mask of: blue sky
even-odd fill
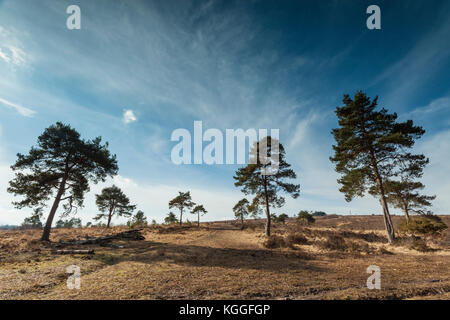
[[[413,119],[428,131],[413,151],[424,152],[431,160],[423,178],[427,193],[437,195],[433,208],[436,213],[449,213],[450,139],[450,4],[446,1],[149,1],[128,0],[64,1],[0,0],[0,223],[20,223],[32,210],[16,211],[11,204],[13,197],[6,192],[7,182],[12,176],[9,166],[13,163],[17,152],[27,152],[43,129],[57,121],[69,123],[87,139],[102,135],[118,158],[120,170],[113,182],[120,186],[149,218],[161,221],[168,211],[167,202],[181,190],[191,190],[194,201],[204,203],[209,212],[205,218],[211,220],[232,218],[232,206],[243,196],[234,186],[232,176],[238,165],[173,165],[169,155],[175,143],[170,141],[171,132],[179,127],[192,131],[194,120],[202,120],[204,129],[278,128],[290,162],[297,173],[301,189],[300,197],[274,212],[292,215],[303,209],[345,214],[381,213],[378,200],[368,197],[346,203],[336,181],[338,176],[328,158],[332,153],[333,139],[329,131],[338,124],[333,110],[341,103],[342,94],[363,90],[370,96],[379,95],[380,105],[398,113],[401,119]],[[104,185],[93,186],[79,215],[85,223],[96,214],[94,196]],[[68,30],[66,8],[73,3],[81,7],[81,30]],[[381,7],[381,30],[368,30],[366,8],[373,3]]]

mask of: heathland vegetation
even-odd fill
[[[113,299],[125,298],[176,299],[197,299],[324,298],[328,299],[371,298],[383,299],[432,297],[448,299],[450,290],[448,217],[434,215],[429,208],[436,196],[420,193],[424,188],[421,178],[429,160],[425,155],[412,153],[414,144],[426,131],[411,121],[397,122],[397,115],[377,106],[378,98],[371,99],[359,91],[352,97],[345,95],[342,106],[335,108],[339,126],[331,131],[335,141],[331,160],[339,174],[340,190],[347,201],[367,195],[378,197],[383,215],[341,216],[320,211],[301,210],[291,213],[281,211],[287,196],[297,199],[300,195],[300,186],[292,166],[286,162],[286,148],[272,136],[262,138],[251,146],[249,154],[253,161],[237,170],[233,176],[235,184],[244,194],[229,211],[234,213],[234,220],[202,223],[201,218],[208,213],[208,208],[196,200],[189,189],[167,198],[169,211],[162,225],[148,218],[124,191],[115,185],[104,187],[94,200],[99,212],[93,221],[83,225],[78,212],[92,183],[104,182],[118,173],[117,159],[100,137],[85,141],[72,126],[59,122],[46,128],[28,154],[19,154],[12,168],[15,174],[7,191],[20,198],[12,204],[19,209],[30,208],[32,212],[18,229],[0,231],[0,298]],[[373,260],[383,271],[383,291],[365,289],[366,269]],[[66,286],[65,266],[74,264],[82,268],[83,290],[69,291]],[[115,226],[112,221],[117,217],[129,218],[126,225]],[[390,207],[403,210],[402,216],[391,216]],[[197,223],[192,223],[186,216],[193,216]]]

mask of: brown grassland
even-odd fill
[[[116,233],[128,227],[69,229],[52,229],[51,243],[40,243],[40,230],[24,230],[0,231],[0,299],[450,299],[450,233],[449,228],[440,236],[423,239],[402,236],[392,246],[386,242],[382,216],[329,216],[317,218],[313,225],[305,226],[299,225],[292,219],[283,224],[274,224],[272,247],[268,248],[264,245],[263,221],[247,221],[247,227],[242,230],[237,222],[219,222],[203,223],[200,228],[193,226],[157,226],[147,227],[142,230],[145,240],[115,240],[111,243],[124,247],[117,248],[95,245],[63,246],[57,242]],[[365,286],[368,275],[365,271],[370,264],[381,267],[381,290],[370,290]],[[81,268],[81,289],[68,290],[66,267],[74,264]],[[95,249],[95,255],[58,255],[51,252],[57,248],[72,249]],[[450,226],[450,216],[442,216],[444,222]],[[403,218],[394,215],[394,224],[398,224]]]

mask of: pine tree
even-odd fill
[[[235,215],[236,219],[242,220],[241,221],[242,226],[244,225],[244,221],[245,217],[249,215],[249,202],[246,198],[242,198],[244,199],[239,200],[233,208],[233,211]]]
[[[197,214],[198,218],[198,227],[200,227],[200,215],[204,216],[207,212],[203,205],[196,205],[192,211],[190,212],[193,214]]]
[[[186,192],[179,192],[179,195],[173,199],[169,202],[169,209],[174,208],[176,208],[180,210],[180,219],[179,221],[181,227],[182,223],[182,217],[184,209],[191,209],[195,204],[192,200],[190,193],[190,191]]]
[[[42,228],[43,225],[40,219],[43,217],[42,208],[36,208],[30,217],[25,218],[24,221],[21,226],[22,228],[33,229],[38,229]]]
[[[299,196],[300,185],[287,183],[285,179],[296,179],[296,175],[289,164],[285,161],[285,151],[283,145],[277,140],[268,136],[255,143],[250,152],[251,157],[256,160],[249,164],[245,167],[238,169],[234,178],[236,181],[234,186],[242,187],[241,191],[245,194],[254,194],[256,199],[252,206],[257,208],[260,204],[264,204],[266,211],[266,223],[265,232],[266,236],[270,236],[270,223],[271,225],[270,207],[281,207],[285,201],[284,197],[278,195],[279,192],[284,192],[291,195],[294,199]]]
[[[412,147],[416,139],[420,138],[425,132],[421,127],[413,125],[412,119],[405,122],[397,122],[397,113],[389,114],[386,109],[376,110],[378,97],[372,100],[359,90],[352,100],[348,94],[344,95],[343,106],[335,108],[338,119],[339,127],[332,130],[336,143],[333,147],[335,154],[329,159],[336,164],[336,171],[342,175],[338,181],[342,186],[339,190],[344,193],[347,201],[351,201],[356,196],[364,196],[368,188],[373,187],[377,188],[383,212],[388,241],[393,242],[395,235],[394,230],[387,202],[384,181],[397,174],[401,171],[400,167],[402,163],[418,161],[422,156],[416,156],[404,151]]]
[[[121,216],[131,216],[136,207],[135,205],[131,205],[129,198],[125,195],[121,189],[114,185],[111,187],[107,187],[102,190],[101,194],[96,195],[96,203],[101,213],[96,216],[93,220],[99,220],[106,217],[107,219],[107,223],[106,227],[109,228],[111,220],[114,215]]]
[[[145,216],[144,212],[140,210],[137,211],[137,212],[127,224],[130,227],[142,226],[146,226],[147,224],[147,219]]]
[[[403,210],[408,225],[410,219],[409,214],[410,211],[420,214],[430,214],[431,212],[425,208],[431,206],[431,201],[435,199],[436,196],[429,196],[420,194],[419,191],[424,189],[425,186],[420,182],[415,180],[422,177],[425,166],[429,163],[429,159],[422,155],[418,155],[409,158],[408,161],[401,163],[399,173],[396,175],[399,176],[399,181],[390,179],[386,180],[384,184],[385,193],[387,202],[397,208]],[[379,194],[379,190],[372,186],[369,192],[375,196]]]
[[[165,217],[164,221],[166,224],[170,224],[177,223],[178,221],[178,220],[173,212],[169,212],[167,216],[168,217]]]
[[[107,176],[116,175],[118,168],[115,154],[111,155],[108,149],[108,143],[102,145],[100,136],[92,140],[80,140],[80,134],[68,125],[59,122],[49,127],[38,138],[38,143],[36,147],[32,147],[27,155],[18,154],[16,163],[10,168],[16,172],[14,179],[9,182],[8,192],[25,197],[24,199],[13,203],[17,208],[30,207],[43,207],[54,196],[53,203],[45,225],[41,240],[49,241],[50,233],[53,220],[60,203],[64,202],[63,207],[66,215],[78,207],[82,207],[85,193],[89,191],[89,181],[95,182],[104,181]]]
[[[419,214],[430,214],[432,213],[425,208],[432,205],[430,201],[434,200],[437,196],[429,196],[418,193],[425,187],[421,182],[416,181],[402,180],[403,181],[386,180],[384,184],[387,202],[397,208],[403,210],[407,223],[409,223],[410,218],[409,213],[412,212]]]

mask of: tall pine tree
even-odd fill
[[[280,207],[284,205],[285,199],[278,194],[282,192],[289,194],[294,198],[299,197],[300,185],[286,182],[287,179],[296,179],[296,175],[289,164],[285,161],[285,150],[282,144],[276,139],[268,136],[255,143],[250,151],[250,155],[256,160],[249,164],[245,167],[238,169],[234,177],[235,181],[235,186],[242,187],[242,193],[256,195],[252,205],[252,212],[258,210],[259,205],[264,205],[266,210],[266,223],[265,232],[266,236],[270,236],[271,218],[270,211],[270,207]]]
[[[384,181],[399,174],[402,164],[416,161],[424,156],[414,155],[405,151],[413,146],[416,139],[420,138],[425,132],[421,126],[414,126],[412,120],[397,122],[397,113],[389,114],[386,109],[377,110],[378,96],[372,100],[361,91],[357,91],[352,99],[348,94],[344,95],[342,107],[336,107],[339,127],[332,130],[336,143],[333,147],[335,154],[330,159],[336,166],[336,171],[342,175],[338,181],[342,186],[339,190],[344,193],[347,201],[351,201],[356,196],[364,196],[367,190],[374,186],[378,191],[384,218],[388,241],[392,242],[396,237],[387,202]]]

